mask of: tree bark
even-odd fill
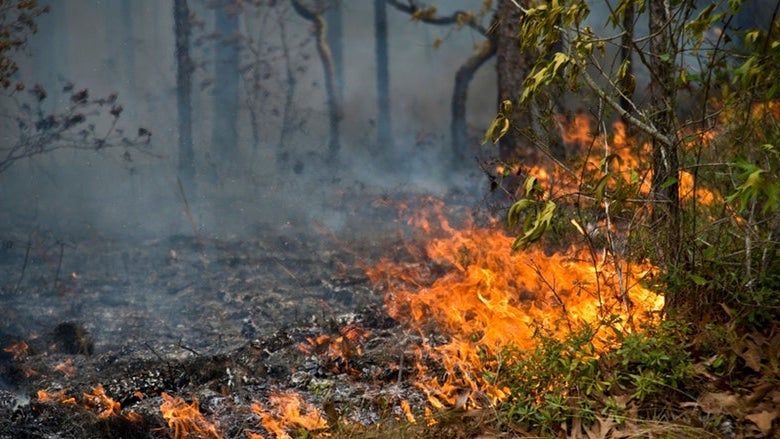
[[[184,187],[191,197],[195,191],[195,163],[192,136],[191,94],[192,86],[192,62],[189,54],[191,29],[189,8],[186,0],[174,0],[173,14],[174,18],[175,46],[175,56],[177,65],[176,80],[176,86],[178,121],[178,173]]]
[[[214,7],[215,21],[217,36],[215,51],[215,78],[213,92],[213,106],[214,122],[212,134],[212,149],[214,158],[219,164],[223,171],[236,166],[241,160],[238,145],[237,125],[239,102],[239,50],[237,38],[238,32],[238,10],[234,0],[223,0],[216,3]]]
[[[306,6],[299,0],[292,0],[294,10],[302,17],[312,23],[314,27],[317,50],[323,66],[323,70],[327,101],[329,110],[329,121],[330,135],[328,149],[328,160],[333,161],[337,159],[340,146],[340,123],[342,116],[342,105],[336,90],[334,59],[327,40],[327,23],[323,15],[324,7],[322,0],[316,0],[313,7]]]
[[[390,108],[389,85],[389,66],[388,43],[387,13],[386,0],[374,0],[375,16],[375,43],[376,65],[377,103],[378,107],[377,126],[377,140],[379,149],[385,152],[385,155],[391,155],[393,148],[393,138]]]
[[[337,96],[339,102],[343,102],[344,81],[343,40],[342,0],[329,0],[326,8],[325,15],[327,26],[327,42],[332,54],[334,69],[334,79]]]
[[[452,153],[453,167],[457,168],[461,168],[468,157],[468,142],[466,112],[466,106],[468,94],[468,87],[476,71],[488,60],[496,54],[496,44],[492,39],[488,39],[485,43],[464,62],[456,72],[454,89],[451,104],[451,121]]]
[[[531,112],[527,105],[519,106],[519,99],[522,93],[524,81],[533,64],[534,54],[521,50],[519,40],[519,22],[521,11],[517,4],[528,8],[528,0],[498,0],[496,16],[496,36],[498,91],[499,102],[506,100],[512,100],[513,110],[510,116],[511,129],[502,139],[499,144],[500,158],[506,161],[516,160],[524,155],[521,148],[523,134],[532,128],[532,117]]]

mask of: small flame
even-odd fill
[[[413,414],[412,414],[409,402],[406,400],[401,400],[400,402],[400,406],[408,422],[414,424],[416,423],[416,420]]]
[[[221,435],[217,432],[216,427],[205,419],[199,410],[198,402],[195,399],[190,405],[180,397],[173,397],[164,392],[161,395],[164,400],[160,407],[163,417],[167,423],[168,427],[173,430],[173,435],[175,439],[186,439],[192,437],[220,439]]]
[[[60,372],[69,377],[74,377],[77,373],[77,368],[73,365],[71,357],[69,358],[64,361],[58,364],[54,367],[54,371]]]
[[[333,364],[333,373],[338,373],[342,372],[341,368],[346,368],[346,372],[351,372],[349,365],[349,360],[362,354],[362,343],[369,337],[369,331],[360,324],[352,323],[341,328],[339,337],[332,337],[329,335],[320,335],[316,337],[308,337],[306,342],[298,345],[298,350],[307,355],[315,355],[322,358]]]
[[[261,423],[264,428],[275,435],[277,439],[292,439],[287,431],[301,429],[310,432],[327,428],[327,422],[322,416],[317,408],[302,399],[300,395],[294,392],[278,392],[270,395],[268,399],[272,408],[268,409],[260,403],[252,403],[252,411],[261,417]]]
[[[21,340],[11,344],[3,348],[3,351],[9,353],[13,355],[13,360],[18,361],[23,359],[27,356],[29,347],[25,341]]]
[[[83,398],[80,405],[75,397],[68,397],[65,389],[61,389],[53,392],[42,390],[37,390],[37,398],[40,403],[56,402],[62,404],[67,404],[78,405],[83,408],[98,413],[99,418],[104,419],[114,416],[122,416],[131,421],[138,422],[142,420],[141,416],[133,411],[126,414],[122,414],[121,404],[110,397],[106,392],[102,385],[98,385],[93,389],[91,393],[83,393]]]
[[[104,419],[114,415],[121,415],[121,404],[108,396],[105,392],[104,387],[98,384],[91,393],[84,393],[84,405],[91,409],[99,411],[99,418]]]

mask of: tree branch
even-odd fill
[[[424,7],[414,0],[409,0],[406,3],[399,0],[386,0],[388,4],[392,6],[398,10],[413,16],[418,20],[427,24],[440,25],[462,24],[466,25],[486,37],[488,37],[488,29],[483,26],[475,20],[474,15],[459,9],[448,16],[444,16],[428,13],[428,8]],[[462,20],[465,16],[467,19],[465,22]]]

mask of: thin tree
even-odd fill
[[[174,0],[173,16],[174,20],[175,46],[175,56],[177,65],[176,80],[177,109],[178,117],[178,175],[190,196],[195,192],[195,162],[192,135],[192,111],[191,107],[192,83],[192,61],[190,57],[190,37],[191,33],[190,18],[190,11],[186,0]]]
[[[510,115],[510,123],[513,128],[499,141],[501,160],[513,160],[522,155],[520,151],[522,137],[532,128],[532,115],[528,105],[520,105],[520,100],[524,87],[524,82],[536,59],[536,54],[528,50],[521,50],[519,38],[520,31],[519,24],[522,13],[522,9],[528,6],[528,0],[498,0],[495,24],[497,60],[496,66],[498,78],[498,95],[499,101],[508,100],[512,102],[512,111]]]
[[[391,114],[390,110],[389,73],[388,34],[388,29],[386,0],[374,0],[374,7],[375,45],[376,67],[377,105],[378,106],[377,125],[377,140],[378,146],[386,155],[390,155],[393,150],[393,142]]]
[[[488,29],[480,24],[475,14],[460,10],[446,16],[435,13],[433,9],[425,7],[415,1],[387,0],[388,4],[401,11],[424,23],[439,26],[464,25],[477,32],[487,39],[462,63],[456,72],[450,108],[451,112],[450,131],[452,147],[452,166],[457,167],[462,167],[468,156],[469,145],[467,131],[467,105],[469,85],[477,71],[490,59],[496,55],[496,42],[495,35],[488,32]]]
[[[333,162],[337,158],[340,147],[340,121],[342,117],[342,104],[336,91],[335,70],[333,56],[327,40],[327,23],[324,17],[325,5],[322,0],[315,0],[313,5],[306,5],[300,0],[292,0],[293,8],[299,15],[313,24],[317,49],[323,68],[326,96],[328,107],[330,135],[328,147],[328,159]]]
[[[329,0],[325,12],[325,16],[327,24],[327,41],[332,53],[334,68],[334,80],[339,101],[343,103],[344,81],[344,69],[343,30],[342,7],[342,0]]]
[[[240,162],[238,143],[237,123],[239,110],[239,84],[240,78],[239,67],[238,26],[240,10],[234,0],[223,0],[216,3],[214,8],[217,43],[215,49],[215,78],[213,91],[214,103],[214,122],[212,134],[212,148],[215,156],[224,166],[233,167]]]

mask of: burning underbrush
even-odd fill
[[[659,319],[665,301],[657,289],[658,268],[632,251],[626,237],[646,213],[640,198],[648,194],[649,172],[631,155],[632,142],[617,125],[612,136],[595,135],[587,119],[578,118],[562,134],[563,142],[591,152],[578,170],[498,164],[493,171],[507,181],[524,177],[544,188],[533,202],[555,203],[572,221],[557,221],[548,240],[518,247],[516,236],[490,211],[471,210],[480,203],[461,194],[446,200],[409,194],[396,197],[361,194],[360,202],[381,215],[400,212],[393,225],[399,235],[371,233],[342,242],[328,230],[328,247],[310,238],[265,237],[279,246],[244,240],[230,242],[180,237],[155,245],[154,257],[122,255],[123,267],[134,281],[129,286],[146,293],[123,300],[113,277],[102,284],[86,263],[67,280],[60,279],[57,263],[53,287],[27,288],[34,300],[17,298],[24,272],[5,300],[19,310],[40,306],[29,315],[51,316],[69,299],[103,320],[96,324],[50,321],[51,330],[32,331],[25,337],[0,333],[0,438],[29,436],[163,438],[424,437],[458,438],[544,435],[552,437],[615,437],[705,432],[744,409],[761,431],[771,431],[777,410],[766,402],[778,394],[765,380],[754,377],[753,396],[711,391],[698,402],[687,386],[693,376],[718,382],[709,371],[720,366],[716,357],[695,364],[679,341],[688,337],[685,327]],[[778,354],[780,334],[747,340],[735,358],[762,370],[760,349]],[[692,175],[680,174],[682,202],[723,203],[717,191],[695,186]],[[683,426],[650,423],[686,404],[697,405]],[[157,322],[132,307],[140,302],[145,310],[180,309]],[[500,193],[502,205],[528,195],[514,188]],[[106,340],[124,327],[132,327],[128,341]],[[131,259],[149,260],[150,264],[132,274]],[[595,174],[591,183],[576,179],[575,175]]]
[[[463,230],[449,230],[449,236],[431,240],[425,247],[427,256],[440,273],[434,273],[430,266],[386,260],[369,270],[370,279],[386,287],[386,308],[391,316],[423,335],[425,342],[415,353],[419,360],[430,355],[447,370],[442,380],[438,371],[429,374],[422,362],[419,363],[420,387],[427,393],[429,402],[436,408],[457,406],[482,407],[495,405],[508,397],[508,388],[498,387],[488,374],[498,371],[501,353],[507,348],[530,349],[535,342],[534,335],[542,327],[561,335],[587,325],[597,328],[592,341],[599,351],[608,351],[615,330],[632,331],[636,327],[634,319],[652,320],[663,304],[662,297],[646,288],[644,282],[655,270],[649,263],[629,264],[618,267],[604,254],[593,255],[585,251],[572,249],[548,254],[537,248],[516,252],[510,250],[514,238],[501,230],[486,228],[470,228]],[[462,397],[464,390],[468,396],[468,402]]]

